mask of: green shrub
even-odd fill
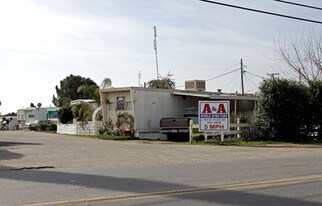
[[[110,117],[109,120],[104,122],[103,121],[103,126],[99,128],[99,134],[111,134],[111,133],[113,129],[113,121]]]
[[[260,87],[260,91],[258,105],[258,117],[257,122],[260,129],[261,138],[262,140],[285,141],[299,141],[301,138],[301,130],[309,121],[311,115],[309,101],[310,94],[307,86],[293,81],[277,79],[272,79],[270,80],[265,80]]]
[[[71,107],[68,105],[67,105],[63,107],[58,111],[58,117],[59,121],[63,124],[66,124],[72,121],[73,119],[73,113]]]
[[[42,131],[46,131],[46,129],[47,125],[40,125],[40,128],[38,128]]]
[[[49,125],[49,131],[57,131],[57,125],[53,124]]]
[[[195,136],[192,137],[192,141],[194,142],[205,141],[205,137],[202,133],[201,135]]]

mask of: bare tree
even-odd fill
[[[285,37],[283,41],[278,41],[276,45],[276,49],[283,62],[287,64],[290,69],[292,70],[292,74],[298,76],[300,81],[303,80],[308,83],[313,81],[322,80],[322,35],[319,31],[321,30],[313,29],[309,32],[303,33],[300,39],[295,39],[291,37],[287,38]]]

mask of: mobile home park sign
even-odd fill
[[[229,101],[199,101],[199,109],[198,113],[199,123],[199,131],[206,132],[220,132],[229,131],[230,127],[229,122],[230,124],[230,118],[229,111],[230,113]]]

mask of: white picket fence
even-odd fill
[[[58,124],[57,127],[57,133],[60,134],[66,134],[89,135],[95,135],[99,134],[99,128],[102,127],[103,123],[102,121],[91,121],[86,124],[84,123],[78,122],[71,124]]]

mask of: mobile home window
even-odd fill
[[[117,110],[125,110],[126,108],[126,104],[125,97],[117,97],[117,103],[116,107],[117,105]]]

